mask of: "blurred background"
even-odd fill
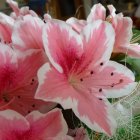
[[[122,11],[125,16],[129,16],[133,19],[134,25],[136,28],[140,29],[140,0],[14,0],[18,2],[20,7],[25,6],[29,6],[30,8],[31,9],[37,12],[37,14],[43,17],[43,14],[47,12],[48,13],[54,18],[56,18],[64,20],[68,19],[70,17],[74,16],[80,19],[85,19],[89,13],[92,6],[97,3],[102,3],[105,7],[109,4],[113,4],[117,10],[118,13]],[[0,0],[0,11],[4,12],[8,14],[12,11],[11,10],[6,3],[6,0]]]

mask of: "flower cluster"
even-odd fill
[[[12,0],[6,0],[13,10],[10,16],[0,13],[0,111],[0,139],[3,140],[70,140],[88,140],[88,138],[85,134],[85,130],[82,128],[75,130],[75,134],[68,133],[68,127],[60,109],[56,108],[56,104],[60,104],[64,110],[71,109],[80,121],[87,125],[89,128],[98,132],[102,132],[110,136],[113,135],[117,127],[117,124],[113,115],[113,107],[107,98],[118,98],[130,94],[135,88],[137,84],[133,72],[123,65],[111,60],[111,54],[122,53],[129,55],[131,57],[140,57],[140,46],[137,44],[131,44],[130,41],[132,37],[132,23],[131,19],[120,14],[115,14],[115,8],[111,5],[108,6],[110,13],[107,17],[106,14],[106,9],[100,4],[93,6],[87,20],[79,20],[73,17],[65,21],[54,19],[46,13],[43,20],[33,11],[27,7],[19,8],[17,3]]]

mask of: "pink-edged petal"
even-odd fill
[[[101,132],[105,133],[110,136],[114,134],[117,127],[117,125],[115,119],[113,117],[113,113],[112,108],[110,104],[107,100],[101,98],[97,98],[92,94],[89,93],[89,91],[83,91],[83,90],[78,93],[77,102],[77,106],[76,106],[73,108],[72,109],[77,117],[83,122],[90,128],[93,130],[98,131],[96,132]],[[87,109],[88,107],[88,111]],[[83,95],[80,95],[81,94]]]
[[[114,31],[112,27],[109,23],[101,21],[97,20],[99,21],[95,21],[94,24],[91,23],[86,26],[85,27],[81,33],[82,37],[83,35],[84,52],[83,56],[83,60],[79,69],[81,69],[78,71],[84,71],[85,69],[85,68],[89,67],[90,70],[94,69],[95,67],[99,66],[100,69],[102,67],[99,65],[104,65],[110,58],[113,48],[114,43],[115,35]]]
[[[64,109],[68,109],[72,108],[73,104],[71,104],[71,98],[66,100],[65,99],[66,97],[67,99],[67,94],[65,93],[67,89],[71,88],[72,89],[71,87],[66,80],[67,80],[65,76],[57,71],[53,68],[51,68],[49,63],[46,63],[39,69],[38,74],[38,79],[39,83],[38,88],[36,92],[35,97],[36,99],[40,99],[46,101],[48,100],[62,104],[62,105]],[[69,93],[70,91],[68,90],[67,92]],[[59,97],[58,95],[59,93]],[[46,98],[47,96],[47,100]],[[59,85],[56,85],[57,84]],[[64,98],[64,101],[63,99]],[[73,101],[74,103],[74,100]]]
[[[19,13],[20,9],[19,10],[18,3],[16,1],[10,0],[6,0],[6,1],[12,9],[16,14],[18,17]]]
[[[15,140],[16,136],[16,133],[22,134],[24,132],[28,130],[30,126],[29,125],[28,121],[21,115],[18,113],[12,110],[7,110],[3,111],[0,111],[0,139],[3,140]]]
[[[73,29],[79,33],[80,33],[83,28],[87,23],[87,21],[85,20],[79,20],[73,17],[71,18],[70,18],[65,22],[72,26]]]
[[[127,52],[128,56],[136,58],[140,58],[140,45],[136,43],[137,44],[130,44],[129,48],[128,46],[128,51]]]
[[[123,46],[117,49],[117,52],[123,53],[129,56],[129,57],[136,58],[140,58],[140,45],[136,43],[135,44],[131,44],[126,46]]]
[[[25,76],[23,80],[20,84],[22,85],[23,83],[32,82],[32,78],[35,78],[37,74],[38,69],[44,64],[47,60],[44,54],[41,50],[27,50],[29,51],[25,51],[24,54],[21,52],[17,53],[19,52],[16,52],[18,56],[18,65],[19,69],[18,73],[19,75],[21,74],[25,75]]]
[[[108,133],[106,134],[111,135],[114,131],[116,127],[116,123],[115,122],[111,116],[110,109],[110,105],[106,102],[108,101],[101,100],[97,97],[93,95],[95,94],[90,93],[88,89],[84,89],[84,85],[80,87],[80,82],[78,87],[76,86],[72,87],[67,81],[65,75],[61,74],[55,70],[50,68],[49,64],[44,64],[40,69],[38,73],[39,83],[39,84],[35,97],[41,99],[45,101],[53,101],[59,103],[63,106],[64,109],[67,109],[72,108],[77,117],[92,129],[98,131]]]
[[[119,49],[124,46],[129,46],[131,38],[132,38],[132,20],[128,17],[124,17],[116,16],[116,17],[112,19],[112,26],[114,27],[116,35],[115,39],[115,43],[113,52],[118,52],[122,51]]]
[[[110,12],[110,15],[113,17],[117,16],[116,15],[116,10],[114,6],[113,5],[109,5],[107,6]]]
[[[80,37],[77,33],[73,31],[71,27],[66,24],[65,22],[57,20],[49,21],[48,21],[44,27],[43,32],[43,40],[46,53],[49,59],[52,64],[58,71],[62,73],[64,71],[67,73],[70,69],[75,60],[79,58],[81,56],[82,52],[82,42]],[[69,59],[70,58],[72,59]]]
[[[100,19],[101,20],[105,20],[106,16],[106,11],[105,7],[101,4],[100,3],[95,5],[92,7],[92,8],[90,13],[87,18],[87,22],[92,22]]]
[[[113,61],[110,61],[104,69],[98,74],[94,76],[96,84],[95,82],[95,84],[96,86],[101,85],[100,88],[101,88],[104,95],[108,98],[116,98],[124,96],[130,94],[136,87],[137,84],[138,83],[134,82],[135,78],[133,73],[126,67],[120,64]],[[103,78],[103,79],[101,78],[102,76]]]
[[[13,30],[14,20],[12,18],[2,13],[0,13],[0,41],[6,43],[10,43],[11,42],[12,28]]]
[[[34,138],[38,137],[43,139],[51,137],[60,137],[66,135],[68,130],[67,125],[63,117],[61,110],[57,109],[55,109],[45,114],[42,114],[37,111],[34,111],[30,113],[30,114],[26,116],[26,118],[30,124],[30,129],[34,132],[33,135]]]
[[[42,28],[44,24],[42,20],[37,17],[34,17],[30,15],[27,15],[23,17],[23,21],[22,19],[16,22],[13,30],[12,38],[13,44],[15,49],[22,51],[24,51],[30,49],[43,49],[43,44],[41,35],[42,33]]]

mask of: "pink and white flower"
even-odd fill
[[[64,22],[57,20],[51,20],[46,23],[43,30],[43,40],[46,53],[51,63],[51,65],[47,63],[43,65],[40,69],[38,73],[39,85],[35,96],[37,99],[41,99],[45,101],[53,101],[58,103],[62,105],[64,109],[72,109],[76,116],[82,121],[90,128],[97,131],[107,133],[108,135],[112,135],[116,127],[116,123],[111,114],[112,109],[110,104],[106,98],[115,98],[124,96],[129,94],[135,88],[136,84],[134,81],[135,79],[133,73],[128,69],[122,65],[112,61],[109,61],[113,47],[115,38],[115,34],[111,24],[107,23],[108,22],[96,21],[94,24],[90,23],[78,34],[69,26]]]
[[[36,111],[34,111],[29,114],[25,117],[16,112],[12,110],[10,110],[0,111],[0,139],[3,140],[73,140],[73,138],[69,136],[66,135],[68,130],[67,125],[60,110],[59,109],[55,109],[45,114],[41,114],[40,112]]]
[[[110,10],[110,14],[107,18],[106,15],[106,10],[103,5],[99,4],[97,4],[93,6],[90,13],[87,18],[87,21],[83,20],[79,20],[73,17],[67,20],[66,22],[72,26],[75,31],[80,32],[84,26],[88,25],[87,24],[92,22],[94,25],[94,23],[96,20],[100,20],[107,21],[111,23],[115,31],[116,36],[115,38],[115,42],[114,46],[113,53],[123,53],[129,55],[129,56],[139,58],[140,56],[140,45],[136,44],[132,44],[130,43],[132,38],[132,22],[131,18],[127,17],[124,17],[122,13],[116,14],[116,9],[111,5],[108,6],[109,12]]]
[[[42,107],[46,106],[46,111],[50,110],[55,105],[52,103],[46,103],[39,100],[34,99],[34,95],[38,85],[37,73],[38,69],[47,61],[42,57],[42,52],[40,51],[36,51],[30,50],[20,54],[15,51],[7,45],[3,44],[0,44],[0,94],[0,110],[6,109],[8,108],[13,109],[25,115],[26,114],[33,110],[37,109],[41,109]]]

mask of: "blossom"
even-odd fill
[[[13,109],[25,115],[26,114],[33,110],[37,109],[41,109],[42,107],[47,106],[46,109],[48,110],[55,106],[51,103],[46,103],[39,100],[34,99],[34,95],[38,85],[37,74],[38,69],[47,61],[42,57],[42,53],[39,51],[32,51],[34,50],[23,52],[25,53],[18,53],[10,47],[8,45],[0,43],[0,48],[0,96],[0,110],[2,110],[8,108]]]
[[[124,17],[122,13],[116,14],[116,10],[112,5],[108,5],[108,8],[110,12],[109,16],[106,16],[106,10],[103,5],[99,4],[97,4],[93,6],[89,15],[88,16],[86,21],[84,20],[79,20],[73,17],[67,20],[66,22],[72,26],[75,31],[80,32],[84,26],[85,26],[89,23],[93,22],[93,25],[96,20],[103,20],[111,23],[115,31],[116,36],[115,38],[115,42],[114,46],[113,53],[123,53],[128,55],[131,57],[139,58],[140,56],[140,45],[132,43],[131,45],[130,41],[131,43],[132,33],[132,21],[130,17]]]
[[[3,140],[72,140],[72,138],[68,136],[66,136],[68,130],[67,125],[60,110],[59,109],[55,109],[45,114],[43,114],[37,111],[34,111],[29,114],[25,117],[20,114],[19,113],[12,110],[10,110],[0,111],[0,139]]]
[[[116,123],[113,118],[111,114],[111,106],[106,98],[113,98],[121,97],[127,95],[135,88],[136,84],[134,81],[134,76],[132,72],[124,66],[113,61],[109,61],[113,48],[115,35],[114,31],[112,27],[109,23],[101,21],[97,21],[93,24],[89,24],[78,34],[69,26],[65,22],[57,20],[51,20],[46,23],[43,30],[43,41],[46,53],[50,61],[51,65],[48,63],[45,64],[39,69],[38,74],[39,85],[36,93],[35,98],[44,100],[45,101],[52,101],[61,104],[64,109],[72,109],[76,116],[88,126],[89,128],[112,135],[116,127]]]

